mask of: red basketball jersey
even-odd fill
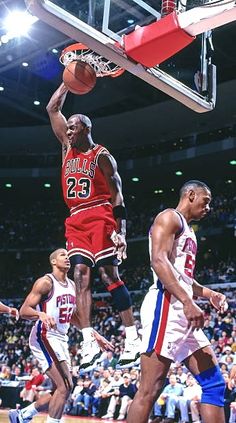
[[[100,205],[100,204],[111,203],[111,196],[108,185],[104,176],[98,165],[98,158],[101,153],[105,153],[109,154],[108,150],[104,147],[100,145],[96,145],[93,149],[84,153],[80,152],[75,148],[69,148],[62,166],[62,185],[64,200],[70,210],[71,214],[83,209]]]

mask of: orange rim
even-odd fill
[[[79,50],[88,50],[88,47],[82,43],[77,43],[73,44],[69,46],[64,49],[63,50],[61,54],[61,56],[70,51]]]

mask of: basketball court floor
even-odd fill
[[[95,418],[83,417],[77,416],[73,417],[69,416],[63,416],[62,423],[75,423],[76,420],[76,423],[91,423],[106,422],[106,420],[103,420]],[[8,414],[8,410],[6,409],[4,410],[0,410],[0,423],[9,423]],[[38,414],[40,415],[34,417],[32,421],[34,423],[46,423],[47,415],[42,413]]]

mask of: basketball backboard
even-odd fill
[[[167,51],[173,42],[174,47],[165,55],[170,58],[175,52],[176,38],[180,39],[177,52],[193,41],[196,35],[210,28],[222,25],[218,18],[216,4],[223,4],[222,13],[228,12],[228,8],[234,9],[234,1],[224,0],[190,0],[195,8],[193,13],[192,9],[187,11],[183,1],[175,7],[181,9],[178,13],[174,11],[171,17],[161,17],[164,1],[167,8],[174,5],[173,0],[71,0],[66,2],[62,0],[25,0],[27,6],[31,13],[71,38],[72,42],[77,41],[86,45],[92,50],[123,68],[197,112],[204,112],[212,110],[215,106],[216,94],[216,72],[215,67],[211,62],[208,47],[211,36],[209,32],[202,35],[201,49],[198,54],[201,59],[200,79],[203,83],[203,88],[200,84],[196,90],[173,77],[163,70],[160,63],[166,59],[162,56],[160,62],[154,60],[155,65],[148,65],[142,61],[143,55],[147,59],[154,54]],[[141,45],[143,41],[139,41],[139,34],[143,35],[143,31],[149,30],[148,37],[153,38],[154,29],[159,31],[159,23],[162,24],[162,30],[161,44],[153,44],[151,39],[151,46],[148,51],[145,45]],[[214,8],[209,8],[196,7],[196,1],[214,4]],[[236,17],[226,15],[225,22],[233,21]],[[178,20],[181,15],[182,28],[179,28]],[[167,39],[165,29],[170,26],[173,33],[167,29]],[[208,23],[210,15],[211,27]],[[131,43],[131,48],[125,46]]]

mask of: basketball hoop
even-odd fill
[[[76,61],[82,61],[88,63],[95,71],[97,77],[103,77],[109,76],[114,78],[118,77],[124,73],[125,69],[122,68],[103,57],[99,55],[95,52],[89,49],[88,47],[81,43],[75,43],[65,48],[62,52],[59,60],[66,68],[69,63]]]

